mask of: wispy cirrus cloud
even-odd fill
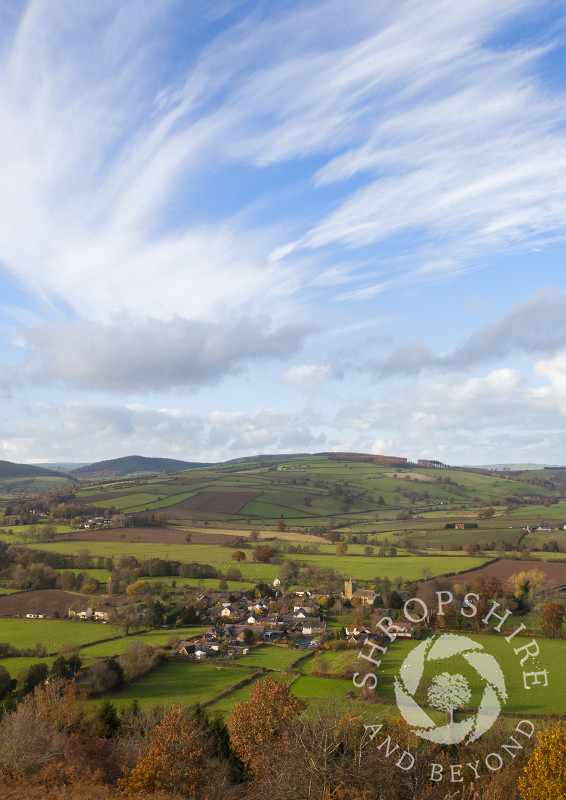
[[[414,0],[353,8],[345,21],[342,3],[330,1],[248,14],[245,6],[225,6],[237,14],[215,37],[206,36],[206,16],[201,3],[193,11],[165,4],[125,3],[119,8],[77,2],[67,9],[31,2],[13,33],[2,42],[0,88],[3,125],[0,131],[0,162],[5,190],[0,205],[0,262],[30,288],[84,317],[108,321],[123,311],[166,319],[176,315],[193,316],[186,299],[209,319],[223,310],[271,300],[280,313],[292,313],[294,296],[329,270],[327,247],[372,247],[387,272],[414,282],[430,280],[436,273],[455,274],[491,248],[524,247],[543,237],[563,235],[566,192],[561,178],[565,161],[564,98],[558,91],[542,91],[536,72],[537,60],[554,41],[507,48],[491,43],[510,21],[541,9],[533,0],[495,4],[480,0],[461,5],[444,0],[434,6]],[[308,215],[294,214],[292,202],[278,218],[253,217],[271,194],[291,188],[298,177],[307,192]],[[222,186],[241,179],[252,186],[256,175],[283,163],[294,163],[294,176],[288,183],[279,174],[226,203]],[[376,286],[350,268],[351,292],[341,292],[341,300],[372,299],[380,292],[394,290],[398,282],[380,279]],[[173,20],[181,27],[196,26],[190,48],[173,64],[166,59],[167,46],[180,46]],[[379,246],[401,232],[411,234],[393,263]],[[298,261],[298,248],[326,251],[321,263]],[[212,181],[219,200],[204,208],[201,199]],[[340,197],[321,202],[321,187],[335,186]],[[300,235],[286,250],[288,228]],[[288,254],[269,264],[269,253]]]

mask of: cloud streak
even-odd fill
[[[106,322],[122,311],[165,319],[186,314],[186,294],[209,320],[222,308],[239,309],[248,302],[280,298],[279,311],[292,313],[292,296],[329,269],[327,263],[297,261],[298,250],[374,246],[387,271],[413,282],[431,280],[437,273],[454,274],[489,250],[516,248],[563,233],[566,218],[564,96],[555,91],[542,92],[534,71],[545,48],[533,43],[511,50],[488,43],[510,22],[541,8],[534,0],[497,4],[476,0],[461,6],[444,0],[432,10],[427,2],[385,2],[378,10],[358,5],[344,21],[343,4],[331,1],[245,16],[203,45],[201,40],[174,68],[162,59],[176,35],[171,21],[206,26],[200,5],[191,21],[189,12],[149,3],[125,3],[118,9],[79,2],[64,10],[31,2],[10,42],[5,39],[2,53],[0,159],[5,191],[0,207],[0,261],[33,291],[72,307],[77,315]],[[310,229],[287,207],[284,220],[254,223],[249,207],[266,203],[265,190],[213,211],[199,202],[211,179],[222,195],[222,180],[247,182],[274,165],[295,162],[308,193]],[[370,299],[397,286],[396,280],[372,284],[350,273],[353,290],[339,294],[342,300]],[[390,264],[378,247],[403,231],[411,233],[402,259]],[[319,187],[340,186],[340,200],[327,215]],[[296,229],[300,238],[286,248],[286,227]],[[270,267],[269,253],[288,253]],[[318,156],[318,167],[309,166],[306,156]],[[150,25],[157,34],[148,42]]]

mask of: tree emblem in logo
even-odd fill
[[[399,675],[395,680],[395,691],[397,704],[404,718],[420,737],[439,744],[453,744],[465,741],[471,742],[477,739],[491,727],[497,718],[507,695],[503,673],[494,657],[483,651],[483,646],[467,637],[453,634],[443,634],[424,641],[412,650],[404,660]],[[460,655],[476,672],[485,684],[481,700],[476,711],[466,718],[454,723],[454,711],[470,702],[472,695],[467,679],[462,674],[445,671],[433,678],[427,693],[428,703],[434,708],[445,711],[449,720],[446,725],[438,726],[414,698],[424,673],[426,664],[439,667]]]

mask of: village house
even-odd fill
[[[310,602],[303,604],[295,604],[292,610],[296,613],[301,611],[306,614],[314,616],[318,614],[320,610],[320,607],[318,603]]]
[[[392,635],[396,638],[410,638],[412,634],[414,623],[407,621],[399,621],[393,623],[385,629],[385,632]]]
[[[313,635],[325,632],[326,628],[326,622],[321,620],[318,618],[308,618],[303,621],[301,630],[303,635]]]
[[[353,636],[358,636],[362,634],[367,635],[371,632],[366,626],[360,625],[362,626],[349,626],[345,628],[346,637]]]
[[[223,632],[225,637],[229,638],[229,640],[234,640],[243,641],[243,639],[247,630],[251,630],[258,637],[261,642],[264,639],[265,629],[264,625],[257,625],[253,624],[247,625],[239,624],[225,625]]]
[[[180,655],[187,657],[194,657],[196,651],[197,645],[193,642],[185,640],[180,642],[176,652]]]

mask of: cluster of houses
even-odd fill
[[[239,653],[246,653],[251,645],[263,642],[275,643],[292,639],[313,637],[326,633],[327,625],[320,603],[326,598],[326,605],[340,597],[353,603],[371,605],[375,608],[380,595],[370,589],[360,589],[354,580],[345,581],[344,593],[330,593],[302,590],[278,592],[278,599],[286,599],[287,603],[277,604],[268,596],[256,598],[249,592],[230,592],[200,593],[195,601],[183,605],[191,606],[202,624],[210,624],[208,630],[199,638],[181,642],[177,649],[178,654],[199,660],[218,655],[220,650],[229,656]],[[76,620],[106,623],[111,620],[112,608],[88,608],[81,610],[69,609],[68,616]],[[394,637],[411,637],[413,633],[412,622],[398,621],[396,612],[386,608],[377,608],[377,612],[394,620],[386,632]],[[346,643],[353,647],[361,645],[372,635],[369,628],[363,625],[344,627]],[[58,616],[57,612],[39,611],[29,611],[25,617],[32,619],[52,619]],[[280,582],[277,578],[274,582],[274,588],[279,590]],[[282,605],[285,613],[279,613]]]
[[[94,518],[90,518],[85,520],[81,520],[81,523],[79,527],[86,529],[96,529],[109,528],[113,522],[110,518],[100,517],[96,517]]]
[[[543,521],[536,525],[530,525],[523,529],[528,532],[547,531],[557,531],[562,529],[566,530],[566,523],[552,524],[547,521]]]
[[[312,591],[282,592],[280,596],[289,600],[289,612],[284,614],[275,613],[270,597],[253,598],[247,593],[222,593],[215,595],[200,594],[195,606],[202,620],[214,621],[211,627],[198,639],[182,641],[177,650],[179,655],[199,660],[216,656],[221,649],[226,652],[229,657],[238,653],[247,653],[251,643],[286,641],[290,638],[316,636],[325,633],[327,626],[318,600],[322,596],[336,598],[334,594]],[[358,588],[355,581],[346,581],[343,597],[350,600],[357,598],[360,603],[372,605],[379,596],[372,590]],[[351,647],[363,644],[370,634],[370,629],[362,625],[344,628],[346,640]],[[387,630],[392,636],[406,638],[412,636],[412,622],[395,622]],[[389,609],[377,609],[395,619],[397,614]],[[276,578],[275,588],[280,584]]]
[[[93,621],[108,622],[110,618],[109,612],[101,610],[93,610],[90,606],[85,610],[79,611],[69,610],[68,615],[71,619],[76,619],[80,620]]]
[[[47,611],[31,610],[26,613],[26,619],[56,619],[60,616],[57,612]]]

